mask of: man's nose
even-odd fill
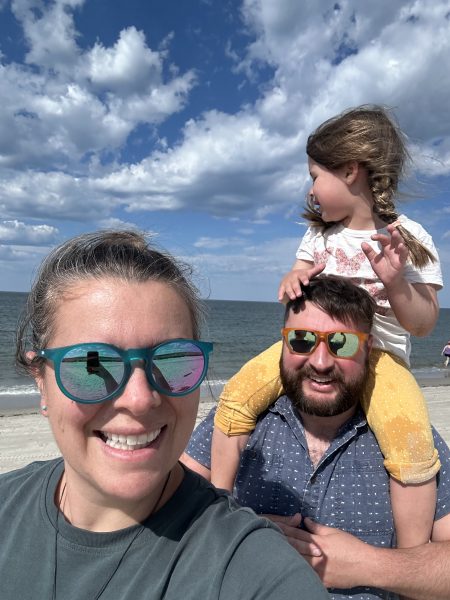
[[[315,349],[309,356],[308,361],[316,370],[321,371],[327,371],[334,367],[334,358],[328,350],[327,344],[324,340],[320,340],[318,345]]]

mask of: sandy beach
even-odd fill
[[[53,440],[47,420],[36,411],[19,409],[15,411],[5,411],[0,416],[0,472],[4,472],[18,468],[36,460],[46,460],[58,456],[59,452]],[[423,387],[422,390],[427,400],[431,421],[446,442],[450,445],[450,386],[446,385]],[[205,401],[200,403],[197,422],[206,415],[214,403],[210,401]]]

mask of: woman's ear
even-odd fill
[[[32,375],[34,379],[40,395],[40,411],[44,416],[48,417],[48,410],[45,390],[44,379],[41,368],[41,365],[33,365],[32,362],[36,355],[35,351],[29,351],[25,354],[30,364],[30,370]]]

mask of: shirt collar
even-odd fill
[[[304,427],[301,418],[295,410],[289,398],[285,395],[279,398],[268,410],[283,417],[303,445],[306,445],[305,438]],[[326,453],[327,457],[350,439],[358,434],[358,430],[367,428],[367,420],[360,406],[353,416],[345,423],[341,427],[332,443]]]

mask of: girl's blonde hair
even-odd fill
[[[398,125],[383,107],[375,105],[364,105],[349,109],[323,123],[308,137],[306,149],[307,155],[318,164],[332,171],[341,167],[347,162],[356,161],[366,169],[373,198],[373,211],[388,224],[394,223],[399,217],[394,202],[400,180],[410,159],[405,136]],[[416,268],[422,268],[430,262],[435,262],[436,258],[421,242],[399,223],[396,227],[408,249],[411,262]],[[326,229],[336,223],[324,222],[312,198],[308,198],[306,211],[302,215],[314,226]]]

